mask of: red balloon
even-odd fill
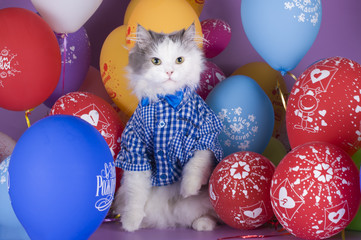
[[[0,107],[10,110],[20,111],[30,109],[39,105],[49,97],[54,90],[58,82],[61,71],[61,56],[59,46],[55,35],[52,30],[44,20],[36,14],[28,10],[20,8],[6,8],[0,10],[0,76]]]
[[[312,142],[300,146],[289,152],[276,168],[272,181],[271,192],[271,201],[273,209],[277,218],[284,228],[294,235],[301,238],[308,239],[322,239],[330,237],[343,230],[351,221],[355,215],[358,209],[360,201],[360,196],[359,177],[358,170],[354,163],[347,153],[340,148],[329,143],[317,142]]]
[[[305,143],[313,141],[319,141],[328,142],[343,148],[348,154],[353,155],[361,146],[361,106],[361,65],[351,60],[341,57],[332,57],[317,62],[310,66],[299,78],[295,84],[290,95],[287,106],[286,118],[287,130],[290,143],[292,148]]]
[[[210,201],[219,217],[228,225],[234,228],[243,229],[253,229],[262,225],[268,221],[273,217],[273,213],[269,194],[272,176],[275,169],[274,165],[265,157],[257,153],[244,151],[235,153],[228,156],[219,163],[210,177],[209,188]]]
[[[105,139],[109,146],[113,156],[116,157],[120,150],[120,140],[122,132],[124,127],[119,116],[110,104],[103,99],[93,94],[84,92],[71,92],[61,97],[56,101],[51,110],[50,115],[63,114],[68,115],[72,115],[81,118],[89,123],[97,129]]]
[[[225,79],[226,77],[222,70],[215,64],[213,62],[207,61],[205,64],[206,69],[201,73],[200,80],[200,84],[197,90],[197,92],[204,100],[206,99],[208,95],[217,84]]]

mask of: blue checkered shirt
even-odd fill
[[[210,150],[215,154],[217,164],[222,159],[223,155],[222,149],[218,141],[218,135],[221,131],[223,127],[221,122],[210,108],[206,104],[200,96],[187,88],[183,91],[183,97],[179,105],[174,108],[163,97],[154,102],[141,101],[124,129],[121,140],[121,150],[118,155],[116,161],[116,166],[128,171],[142,171],[151,170],[152,174],[152,186],[162,186],[174,183],[181,178],[182,170],[185,165],[193,155],[196,150]]]

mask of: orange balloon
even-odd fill
[[[102,80],[106,90],[114,102],[118,107],[126,116],[130,117],[133,113],[138,105],[138,101],[137,97],[133,94],[131,89],[129,85],[129,81],[126,76],[125,66],[128,64],[128,51],[126,48],[125,35],[126,37],[126,25],[122,25],[111,32],[106,39],[102,47],[100,57],[100,69]]]
[[[142,25],[145,29],[160,33],[170,33],[184,29],[187,29],[193,22],[195,25],[196,33],[199,37],[203,37],[201,26],[198,16],[191,6],[184,0],[142,0],[135,6],[129,18],[127,32],[127,45],[130,50],[135,45],[136,31],[138,24]],[[199,41],[199,46],[202,47],[202,41]]]
[[[133,11],[138,3],[143,0],[131,0],[128,5],[125,13],[124,18],[123,25],[128,24],[129,19],[131,15],[133,12]]]
[[[194,9],[198,16],[200,16],[203,9],[203,8],[205,1],[206,0],[186,0],[192,7]]]

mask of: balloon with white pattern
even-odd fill
[[[228,156],[219,163],[211,175],[209,183],[209,192],[210,200],[218,216],[229,226],[240,229],[253,229],[262,225],[271,219],[274,215],[272,209],[269,192],[270,191],[271,181],[275,168],[271,161],[260,154],[253,152],[246,151],[234,153]]]
[[[287,103],[286,120],[288,136],[292,148],[311,141],[322,141],[331,143],[343,148],[346,152],[352,156],[361,146],[361,65],[355,61],[342,57],[333,57],[324,59],[313,64],[304,71],[294,85]]]
[[[294,149],[286,155],[277,167],[272,179],[271,192],[271,201],[274,212],[278,220],[286,230],[297,237],[308,239],[322,239],[330,237],[343,230],[351,221],[357,212],[359,206],[360,200],[359,173],[357,168],[349,155],[340,148],[329,143],[321,142],[310,142]]]

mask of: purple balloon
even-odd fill
[[[85,78],[88,71],[90,65],[91,53],[90,45],[87,33],[84,27],[82,27],[76,32],[65,35],[63,34],[56,34],[60,48],[62,56],[62,69],[58,84],[56,88],[50,96],[44,103],[47,107],[51,108],[54,103],[62,96],[70,92],[77,91],[82,84]],[[65,55],[65,61],[63,60]]]
[[[0,9],[6,8],[13,7],[23,8],[34,12],[37,13],[37,11],[30,0],[1,0],[0,3]]]

